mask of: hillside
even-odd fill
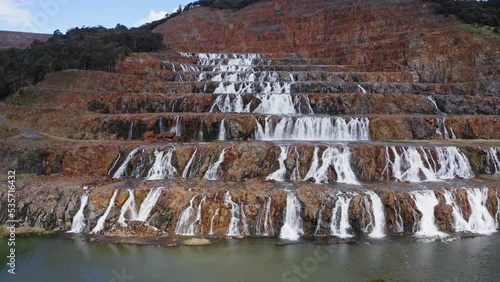
[[[0,50],[4,49],[13,48],[25,48],[30,46],[33,41],[38,40],[44,42],[48,40],[52,35],[48,34],[31,33],[21,32],[4,31],[0,31]]]
[[[419,0],[403,1],[399,0],[385,1],[378,0],[358,1],[331,1],[282,0],[269,2],[261,2],[237,11],[200,8],[192,9],[156,28],[155,31],[163,34],[166,44],[179,51],[204,52],[247,52],[270,53],[294,53],[302,57],[321,58],[321,63],[340,65],[355,65],[367,71],[401,71],[410,70],[418,72],[420,82],[461,82],[494,77],[498,77],[500,60],[498,40],[487,41],[482,38],[472,37],[469,33],[461,31],[460,21],[436,14],[432,3]]]

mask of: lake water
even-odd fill
[[[278,239],[267,239],[249,238],[242,240],[225,239],[208,246],[159,247],[117,244],[103,244],[76,239],[59,238],[17,238],[17,256],[16,275],[8,274],[5,266],[6,240],[0,240],[1,262],[0,281],[75,281],[111,281],[115,282],[136,281],[278,281],[371,281],[377,279],[383,279],[387,281],[500,281],[500,234],[445,242],[417,242],[412,239],[384,240],[350,244],[321,244],[317,242],[304,242],[292,245],[282,245]]]

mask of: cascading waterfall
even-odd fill
[[[170,132],[175,133],[175,135],[180,137],[181,135],[181,120],[180,116],[175,116],[173,120],[173,125],[171,129],[170,128]]]
[[[386,147],[386,166],[383,171],[390,169],[389,166],[390,164],[392,168],[393,175],[397,180],[402,181],[419,182],[423,180],[432,181],[438,180],[435,173],[432,169],[425,166],[420,154],[419,153],[416,148],[412,147],[405,148],[403,147],[401,148],[402,152],[400,155],[395,147],[390,147],[391,150],[394,156],[394,160],[392,162],[389,153],[389,149],[390,148]],[[428,158],[427,153],[421,148],[420,148],[427,160]]]
[[[363,94],[367,94],[367,92],[361,85],[357,84],[358,88],[361,92]]]
[[[197,152],[197,150],[196,148],[189,160],[184,169],[182,174],[182,178],[187,178],[189,177],[189,173],[194,160]]]
[[[289,151],[289,147],[285,146],[280,146],[281,151],[279,156],[278,159],[279,165],[279,169],[276,171],[270,174],[266,179],[267,180],[284,181],[287,170],[285,165],[285,161],[287,158]]]
[[[133,158],[140,148],[139,146],[138,148],[136,148],[130,152],[122,164],[117,170],[112,177],[116,179],[126,177],[126,170],[129,163],[132,158]]]
[[[332,215],[330,227],[330,234],[337,237],[344,238],[348,238],[353,236],[348,232],[351,228],[349,221],[349,207],[352,197],[356,194],[338,194],[336,202],[334,207],[332,211]]]
[[[219,168],[221,164],[224,160],[225,150],[225,148],[224,148],[221,153],[218,160],[214,163],[211,165],[209,167],[204,176],[204,179],[211,180],[217,180],[219,176]]]
[[[257,94],[256,97],[262,102],[255,108],[256,109],[252,112],[260,114],[286,115],[290,115],[301,114],[300,108],[297,108],[301,105],[296,105],[290,94],[269,93],[267,94]]]
[[[224,118],[221,122],[220,124],[218,140],[220,141],[224,141],[226,140],[226,136],[225,121],[227,119]]]
[[[240,202],[240,206],[241,220],[243,223],[243,234],[245,235],[249,235],[249,229],[246,215],[244,209],[244,204]]]
[[[214,102],[210,110],[212,112],[217,110],[221,112],[250,112],[250,103],[244,106],[241,94],[255,94],[255,98],[259,99],[260,103],[254,111],[254,113],[283,115],[284,114],[313,114],[313,112],[307,96],[303,97],[298,95],[293,99],[291,94],[291,86],[295,81],[293,75],[289,74],[290,78],[290,82],[280,82],[280,75],[276,72],[270,72],[266,71],[258,72],[254,71],[254,66],[264,63],[261,54],[196,54],[191,56],[199,58],[198,64],[206,66],[213,66],[211,73],[203,72],[198,77],[197,81],[208,81],[219,82],[218,87],[214,90],[214,94],[220,94]]]
[[[216,218],[219,214],[219,210],[221,209],[217,208],[214,214],[211,219],[211,221],[209,235],[213,235],[214,233],[214,222],[215,216]]]
[[[468,223],[470,226],[470,231],[481,234],[490,234],[496,231],[497,227],[497,223],[494,218],[490,214],[486,205],[488,201],[488,188],[482,189],[467,189],[467,196],[472,212],[469,219]]]
[[[456,147],[437,147],[433,148],[437,155],[437,159],[434,158],[429,148],[401,147],[399,149],[395,147],[386,147],[386,165],[382,174],[391,175],[390,172],[392,171],[392,176],[400,181],[418,182],[425,181],[431,181],[444,180],[456,178],[472,178],[474,175],[468,160]],[[392,158],[390,152],[392,152]]]
[[[293,241],[297,241],[303,233],[302,220],[300,215],[301,209],[301,205],[295,194],[290,191],[286,191],[287,195],[287,200],[286,204],[284,225],[282,226],[280,234],[280,238],[283,239]]]
[[[468,222],[463,216],[463,212],[453,195],[453,191],[445,190],[444,195],[446,200],[446,204],[450,205],[452,208],[454,223],[453,227],[456,232],[464,232],[464,231],[482,234],[490,234],[497,231],[497,223],[488,210],[486,206],[488,199],[488,189],[466,189],[468,202],[471,208],[471,212]]]
[[[438,107],[435,99],[432,95],[428,95],[427,98],[434,106],[437,112],[441,114],[446,115],[446,114],[441,111]]]
[[[175,167],[171,164],[173,153],[175,150],[175,148],[171,148],[166,152],[166,155],[164,151],[155,151],[155,161],[153,165],[149,171],[146,179],[151,180],[172,179],[176,177],[177,171]]]
[[[146,222],[148,219],[152,209],[153,209],[157,202],[164,188],[162,187],[157,187],[150,190],[150,191],[142,203],[140,207],[138,215],[136,220]]]
[[[203,202],[204,204],[206,200],[206,196],[204,196],[198,205],[196,216],[194,223],[193,222],[195,231],[196,232],[200,234],[203,234],[203,230],[202,213],[202,208]]]
[[[118,157],[117,157],[108,171],[107,175],[110,176],[111,176],[111,173],[117,164],[121,157],[121,153],[119,153]]]
[[[366,195],[370,198],[372,211],[373,220],[372,225],[372,231],[369,235],[369,237],[376,238],[381,238],[385,237],[384,228],[385,230],[385,217],[384,212],[383,205],[379,196],[375,192],[371,191],[366,191]]]
[[[325,149],[322,155],[322,164],[320,167],[319,164],[317,155],[320,151],[316,146],[313,158],[310,168],[305,177],[304,180],[314,179],[315,183],[328,183],[330,178],[329,171],[330,166],[333,166],[337,177],[335,182],[351,184],[359,184],[353,171],[350,165],[350,158],[351,154],[349,149],[345,146],[342,150],[335,147],[329,147]]]
[[[404,221],[401,214],[401,206],[396,197],[396,195],[394,195],[394,200],[395,204],[394,208],[395,220],[395,228],[394,232],[399,233],[403,233],[404,231]]]
[[[487,152],[487,166],[485,170],[486,173],[493,174],[500,174],[500,161],[498,157],[498,152],[496,147],[490,147]]]
[[[259,213],[259,218],[257,223],[256,226],[256,235],[268,236],[274,234],[273,224],[271,216],[271,210],[272,198],[268,195],[266,202],[263,221],[262,221]],[[261,227],[261,222],[263,222],[262,225],[262,230]]]
[[[165,131],[165,121],[164,117],[160,117],[159,121],[159,125],[160,133],[166,132]]]
[[[444,180],[448,179],[452,179],[457,177],[466,179],[474,177],[470,164],[467,158],[464,154],[460,152],[458,148],[454,147],[436,147],[435,150],[437,154],[438,158],[438,162],[440,165],[440,169],[436,171],[437,178]]]
[[[311,105],[309,97],[307,94],[296,94],[295,97],[294,102],[294,106],[296,110],[296,114],[301,114],[312,115],[315,113],[314,112]]]
[[[115,204],[115,200],[118,193],[118,189],[114,190],[113,194],[103,215],[99,218],[96,225],[91,232],[91,234],[96,234],[103,230],[105,222]]]
[[[257,121],[257,126],[255,136],[257,140],[298,140],[302,141],[306,140],[337,141],[362,140],[369,140],[369,118],[351,118],[347,121],[345,118],[323,117],[297,117],[295,120],[291,117],[283,117],[275,126],[271,117],[266,117],[264,127]]]
[[[175,233],[176,235],[189,236],[194,236],[195,234],[195,216],[194,202],[198,194],[196,194],[191,198],[189,206],[182,212],[180,217],[176,226]]]
[[[224,196],[224,203],[225,205],[230,207],[231,209],[231,217],[229,225],[226,234],[228,236],[239,236],[240,234],[240,210],[239,205],[232,201],[232,199],[231,194],[227,191]]]
[[[292,171],[290,178],[291,181],[301,181],[302,179],[300,173],[300,156],[296,147],[294,148],[295,154],[295,166],[293,170]]]
[[[78,210],[73,219],[71,230],[67,232],[70,233],[79,233],[83,231],[83,230],[86,226],[85,219],[84,210],[88,202],[89,193],[88,188],[86,185],[84,188],[85,192],[81,197],[81,202],[79,210]]]
[[[239,94],[227,94],[225,95],[219,95],[214,102],[210,110],[210,112],[214,112],[218,111],[224,113],[236,113],[249,112],[248,108],[244,107],[243,100],[242,96]]]
[[[318,211],[316,230],[315,229],[314,235],[317,236],[320,234],[321,230],[322,220],[322,216],[325,206],[325,204],[327,203],[323,202],[322,203],[319,210]]]
[[[422,191],[415,191],[411,192],[411,193],[415,201],[416,208],[421,212],[422,216],[419,221],[418,229],[415,235],[418,237],[444,237],[448,236],[446,233],[439,231],[435,223],[434,209],[439,203],[434,191],[424,190]]]
[[[456,139],[456,136],[453,131],[453,128],[449,127],[449,130],[447,129],[446,124],[446,118],[437,118],[437,121],[436,134],[445,138],[446,139]]]
[[[131,221],[136,220],[138,216],[136,209],[135,197],[132,189],[128,189],[129,195],[128,199],[126,201],[123,205],[119,216],[118,222],[121,226],[126,227],[127,225],[125,221],[126,221],[125,215],[128,210],[129,212],[129,219],[127,220]]]

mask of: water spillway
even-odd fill
[[[299,117],[294,120],[289,117],[287,117],[274,124],[272,119],[266,118],[264,126],[257,122],[256,139],[259,140],[299,140],[303,141],[307,140],[316,141],[342,141],[365,140],[369,140],[369,120],[366,118],[352,118],[348,120],[343,118],[317,117]]]
[[[83,195],[81,196],[80,207],[74,217],[73,222],[70,231],[67,232],[71,233],[79,233],[83,231],[83,230],[86,226],[85,219],[84,210],[88,203],[89,194],[87,190],[88,189],[87,185],[84,189],[85,191]]]
[[[72,232],[88,232],[80,222],[83,217],[87,225],[95,226],[90,233],[113,232],[114,228],[133,226],[132,222],[148,222],[148,226],[167,234],[187,236],[202,236],[213,235],[234,237],[235,236],[279,237],[288,240],[297,240],[301,237],[308,238],[316,236],[334,237],[343,240],[348,240],[353,237],[363,237],[379,239],[402,233],[422,238],[432,239],[449,237],[458,234],[477,234],[488,235],[497,231],[499,223],[498,190],[485,188],[456,188],[432,190],[395,191],[388,189],[378,189],[374,191],[354,188],[339,190],[329,187],[320,186],[312,190],[305,185],[297,185],[293,190],[270,190],[256,197],[248,196],[244,188],[233,188],[229,191],[220,190],[204,192],[198,188],[191,192],[193,196],[184,199],[174,198],[183,188],[177,189],[154,188],[143,190],[122,190],[125,203],[116,202],[118,189],[110,193],[109,205],[103,207],[102,216],[96,218],[89,209],[79,209],[79,215],[74,217]],[[95,204],[90,199],[94,192],[90,191],[87,196],[88,203],[82,202],[83,206]],[[163,221],[165,215],[173,221]],[[118,212],[109,212],[115,208]],[[137,213],[136,206],[141,207]]]

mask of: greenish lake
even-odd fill
[[[392,240],[384,240],[347,244],[324,244],[317,241],[304,241],[298,244],[286,245],[277,239],[248,238],[243,240],[223,239],[212,245],[204,246],[192,246],[166,247],[96,243],[83,240],[58,237],[48,238],[17,238],[16,275],[7,273],[6,258],[7,249],[6,240],[0,240],[2,259],[0,281],[52,281],[111,281],[115,282],[136,281],[285,281],[371,281],[375,279],[392,281],[500,281],[500,234],[445,242],[418,242],[411,238]]]

